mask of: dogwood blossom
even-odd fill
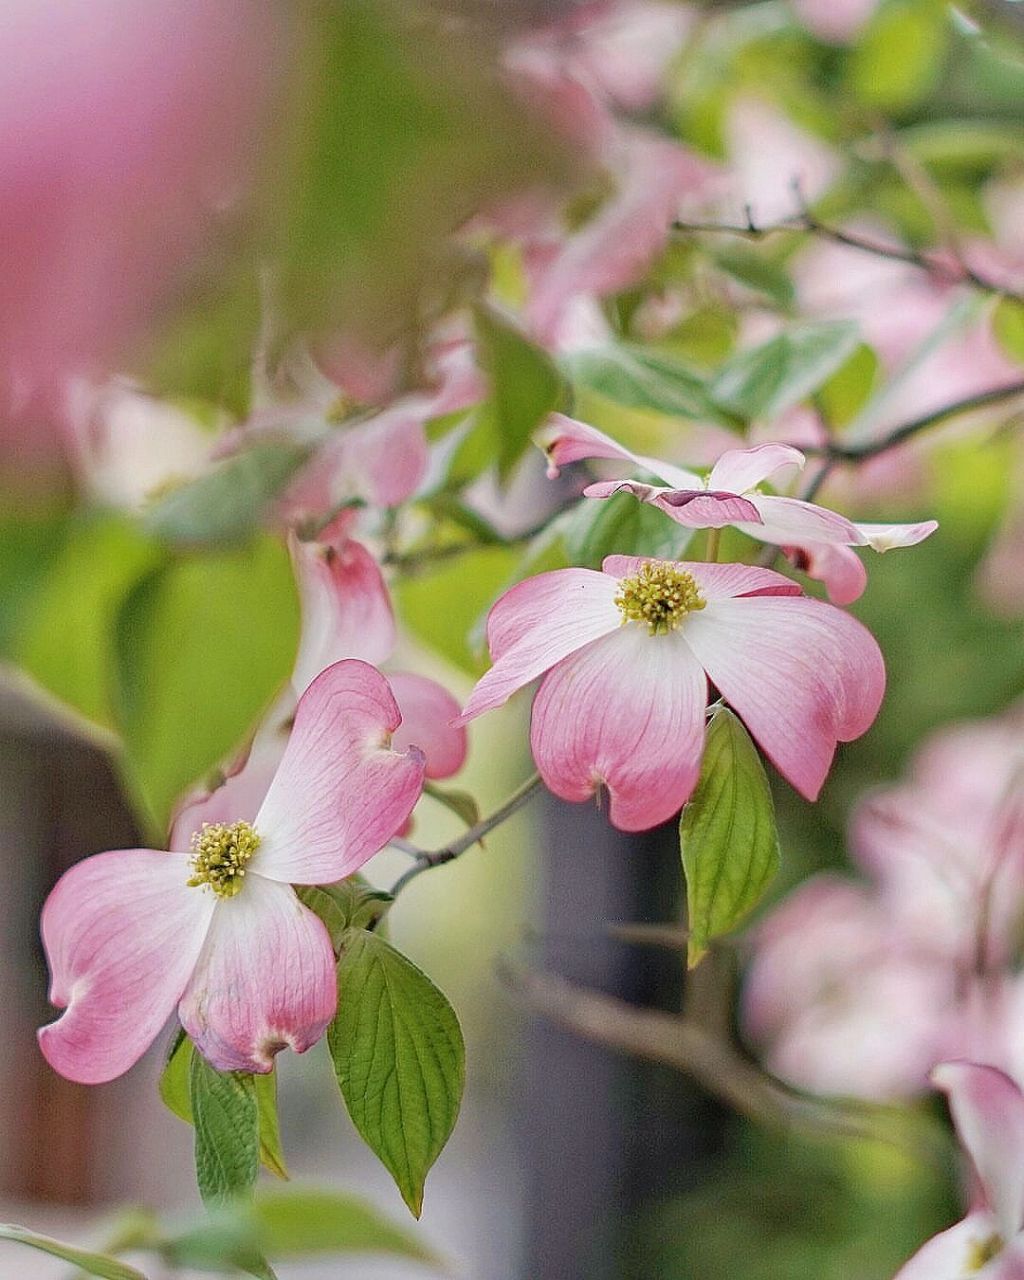
[[[300,700],[285,753],[259,810],[236,811],[227,822],[205,823],[169,852],[134,848],[97,854],[75,865],[61,877],[43,907],[42,937],[51,972],[50,1002],[66,1011],[38,1033],[42,1051],[55,1070],[78,1083],[98,1083],[118,1077],[140,1058],[174,1010],[201,1053],[218,1069],[268,1073],[281,1047],[302,1052],[318,1040],[336,1010],[335,962],[330,938],[322,922],[300,902],[291,885],[333,882],[356,871],[405,823],[421,792],[424,759],[416,747],[398,753],[391,741],[402,720],[386,679],[366,663],[351,659],[333,665],[316,678]]]
[[[846,604],[860,596],[867,578],[851,546],[868,546],[879,552],[920,542],[938,527],[934,520],[902,525],[869,523],[855,524],[836,512],[801,499],[759,492],[759,485],[803,468],[805,457],[798,449],[786,444],[762,444],[750,449],[733,449],[723,452],[705,479],[694,472],[628,450],[594,427],[555,413],[536,437],[549,458],[549,474],[553,479],[567,463],[593,458],[619,460],[665,481],[662,486],[633,480],[599,481],[584,488],[585,496],[604,500],[624,491],[662,511],[677,523],[688,528],[720,528],[732,524],[750,537],[781,546],[805,573],[824,582],[834,603]]]
[[[488,616],[487,633],[493,665],[477,684],[458,724],[504,703],[514,691],[545,674],[533,707],[531,740],[534,757],[547,787],[566,800],[585,801],[602,785],[609,789],[611,821],[622,830],[643,830],[669,818],[686,802],[697,780],[702,753],[709,678],[781,772],[808,799],[816,798],[829,770],[837,743],[862,735],[876,718],[885,686],[884,664],[876,642],[859,622],[832,606],[804,597],[798,585],[774,571],[738,564],[679,563],[609,555],[600,572],[575,567],[544,573],[517,585],[499,599]]]

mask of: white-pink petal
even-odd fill
[[[840,606],[849,605],[861,597],[867,585],[867,571],[859,555],[851,547],[832,543],[808,543],[801,545],[784,546],[783,551],[795,567],[813,579],[823,582],[831,602]]]
[[[262,840],[251,865],[253,872],[293,884],[337,881],[357,870],[404,825],[421,792],[424,768],[423,755],[413,747],[403,754],[391,749],[391,737],[402,719],[387,681],[374,667],[353,658],[330,666],[315,679],[299,701],[292,732],[282,762],[254,824]]]
[[[619,584],[606,573],[585,569],[572,568],[542,573],[511,588],[493,606],[488,617],[487,634],[493,664],[474,689],[458,723],[462,723],[504,703],[514,693],[579,648],[621,626],[622,616],[614,602]]]
[[[335,959],[330,938],[322,921],[299,901],[292,887],[249,873],[236,896],[217,900],[206,943],[179,1005],[180,1022],[205,1058],[218,1069],[265,1073],[272,1069],[275,1053],[287,1046],[300,1053],[318,1041],[336,1011]]]
[[[61,877],[42,910],[42,937],[51,973],[50,1002],[66,1010],[59,1019],[38,1031],[41,1050],[53,1068],[71,1080],[89,1084],[105,1082],[123,1074],[143,1055],[173,1011],[201,952],[211,924],[215,898],[187,885],[190,869],[184,855],[141,849],[105,852],[78,863]]]
[[[558,476],[560,468],[573,462],[592,459],[618,460],[655,475],[674,488],[683,489],[703,488],[703,482],[698,475],[661,460],[634,453],[594,427],[560,413],[552,413],[544,426],[536,434],[537,442],[547,455],[549,463],[548,474],[552,479]]]
[[[432,779],[444,779],[457,773],[464,762],[467,750],[466,729],[452,726],[451,721],[459,716],[459,704],[447,689],[429,677],[407,672],[390,672],[388,679],[402,715],[402,722],[392,739],[393,750],[402,751],[411,746],[419,747],[425,758],[425,776]]]
[[[695,580],[705,601],[764,595],[777,596],[801,596],[803,592],[797,583],[774,570],[735,562],[721,563],[695,562],[672,562],[676,568],[690,573]],[[613,555],[605,557],[602,566],[603,572],[618,579],[637,575],[645,563],[660,563],[644,557]]]
[[[984,1209],[970,1214],[960,1222],[930,1239],[900,1270],[894,1280],[965,1280],[966,1276],[973,1280],[1024,1280],[1024,1273],[1004,1272],[999,1265],[1002,1255],[981,1271],[968,1269],[980,1248],[987,1244],[999,1232],[995,1219]]]
[[[895,548],[916,545],[936,531],[939,523],[933,519],[921,522],[906,524],[891,524],[858,522],[855,527],[868,545],[878,552],[883,552]]]
[[[841,515],[826,508],[798,499],[772,495],[752,494],[749,498],[760,514],[762,521],[760,525],[737,524],[739,528],[753,538],[781,545],[791,545],[809,542],[825,542],[849,545],[864,545],[867,541],[854,524]]]
[[[791,474],[802,469],[805,463],[805,456],[793,446],[782,444],[764,444],[748,449],[728,450],[720,456],[714,465],[708,479],[708,487],[742,494],[785,471]]]
[[[646,630],[632,624],[604,637],[566,658],[545,678],[534,702],[531,733],[533,756],[548,788],[566,800],[585,801],[603,784],[609,789],[611,822],[624,832],[648,829],[673,816],[689,797],[698,777],[703,746],[707,682],[702,669],[678,633],[651,637]]]

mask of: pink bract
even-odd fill
[[[146,849],[110,851],[84,860],[62,875],[43,908],[42,936],[51,971],[50,1001],[66,1012],[38,1033],[43,1054],[58,1072],[81,1083],[100,1083],[124,1073],[141,1057],[177,1006],[180,1021],[202,1054],[218,1069],[267,1073],[281,1047],[302,1052],[318,1040],[335,1011],[334,953],[324,924],[300,902],[291,885],[333,882],[357,871],[407,820],[423,786],[423,756],[414,748],[399,754],[390,743],[402,720],[386,679],[367,664],[353,659],[332,665],[315,680],[300,700],[288,746],[259,811],[232,812],[229,820],[250,822],[260,839],[235,896],[223,896],[206,884],[188,884],[195,866],[185,847],[167,853]]]
[[[622,830],[643,830],[671,817],[689,797],[700,770],[709,679],[713,682],[784,776],[808,799],[816,799],[828,773],[837,743],[861,736],[875,720],[885,687],[884,665],[877,645],[865,628],[840,610],[803,596],[799,586],[773,571],[738,564],[670,563],[612,555],[600,570],[568,569],[541,574],[514,587],[493,606],[486,625],[493,666],[477,684],[459,720],[461,724],[505,702],[511,694],[541,675],[545,677],[534,703],[531,736],[534,757],[547,786],[562,798],[582,802],[603,786],[609,791],[611,821]],[[616,598],[649,565],[687,576],[702,602],[666,634],[650,634],[645,623],[626,621]]]

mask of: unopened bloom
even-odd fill
[[[735,526],[750,537],[782,547],[801,570],[825,583],[832,601],[843,605],[861,596],[867,578],[851,546],[869,546],[879,552],[920,542],[937,528],[935,520],[902,525],[854,523],[836,512],[801,499],[759,492],[759,485],[803,468],[805,457],[798,449],[786,444],[764,444],[748,449],[727,450],[717,460],[706,479],[692,471],[629,451],[596,428],[555,413],[536,438],[549,458],[549,476],[557,476],[560,467],[582,459],[610,459],[628,463],[631,469],[647,472],[664,482],[660,485],[626,479],[593,483],[583,491],[586,497],[604,499],[624,491],[658,508],[677,523],[690,529]]]
[[[931,1239],[900,1270],[895,1280],[1009,1280],[1024,1280],[1024,1095],[1012,1079],[994,1067],[964,1061],[942,1062],[932,1073],[932,1081],[948,1095],[953,1121],[962,1145],[970,1159],[976,1188],[973,1207],[962,1221]]]
[[[302,1052],[318,1040],[336,1010],[335,964],[331,941],[322,921],[300,902],[291,885],[333,882],[356,871],[405,823],[421,791],[424,761],[415,747],[399,754],[390,744],[401,717],[385,678],[365,663],[351,659],[324,670],[302,697],[284,756],[258,812],[235,813],[230,821],[204,824],[169,852],[135,848],[104,853],[80,861],[60,878],[42,910],[42,936],[52,975],[49,999],[65,1013],[38,1033],[43,1054],[58,1072],[80,1083],[100,1083],[121,1075],[140,1058],[174,1010],[201,1053],[218,1069],[266,1073],[283,1046]]]
[[[494,666],[475,687],[459,723],[504,703],[513,692],[545,674],[533,707],[531,741],[535,760],[548,788],[566,800],[584,801],[603,785],[609,790],[611,821],[622,830],[644,830],[674,815],[690,796],[700,770],[709,678],[780,771],[808,799],[816,798],[828,773],[837,743],[863,735],[877,714],[885,686],[884,664],[876,642],[860,623],[832,606],[804,597],[798,585],[774,571],[740,564],[678,563],[610,555],[599,572],[575,567],[542,574],[514,586],[492,607],[486,629]]]

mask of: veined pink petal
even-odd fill
[[[941,1063],[932,1072],[933,1083],[948,1094],[950,1108],[959,1137],[977,1172],[1004,1241],[1021,1232],[1024,1223],[1024,1096],[1014,1081],[994,1067],[961,1061]]]
[[[465,729],[453,727],[450,722],[459,715],[459,704],[447,689],[432,679],[415,673],[390,672],[388,679],[402,715],[402,722],[392,739],[392,748],[400,752],[411,746],[418,747],[424,754],[426,777],[433,779],[447,778],[458,772],[464,762],[467,748]]]
[[[863,594],[867,583],[867,572],[859,555],[851,547],[832,543],[815,543],[809,542],[800,546],[784,546],[783,551],[795,567],[813,579],[824,582],[830,601],[834,604],[843,606],[853,603]]]
[[[916,545],[936,531],[939,523],[933,519],[916,523],[906,524],[856,523],[855,527],[874,551],[883,552],[895,548]]]
[[[707,682],[702,670],[678,632],[654,637],[638,626],[626,626],[596,641],[563,660],[545,678],[534,702],[530,740],[536,764],[548,788],[568,801],[587,800],[603,782],[609,790],[611,822],[624,832],[648,829],[673,816],[688,798],[698,777],[703,746]]]
[[[729,450],[722,454],[713,466],[708,481],[708,487],[742,494],[774,476],[783,469],[801,470],[805,463],[805,456],[796,448],[783,444],[764,444],[749,449]]]
[[[51,972],[50,1003],[66,1009],[59,1019],[39,1031],[41,1051],[54,1069],[73,1081],[90,1084],[108,1081],[128,1070],[144,1053],[172,1013],[200,955],[212,919],[214,898],[187,884],[190,871],[184,855],[140,849],[102,853],[78,863],[63,875],[49,896],[42,912],[42,937]]]
[[[320,1038],[336,1009],[335,959],[329,934],[320,919],[300,902],[291,887],[250,873],[241,890],[232,898],[212,899],[216,904],[205,946],[178,1007],[181,1023],[205,1058],[218,1069],[265,1073],[271,1070],[275,1053],[287,1046],[301,1054]]]
[[[633,453],[596,428],[560,413],[552,413],[545,424],[536,434],[536,441],[546,454],[549,462],[548,474],[551,479],[557,477],[561,467],[577,461],[592,459],[608,459],[624,461],[639,469],[647,471],[679,489],[703,489],[703,482],[699,476],[667,462]]]
[[[975,1274],[982,1280],[1022,1280],[1021,1274],[1011,1272],[1007,1274],[997,1267],[1000,1257],[981,1271],[970,1272],[967,1267],[976,1255],[977,1249],[998,1233],[998,1227],[993,1215],[983,1209],[970,1214],[960,1222],[930,1239],[900,1270],[894,1280],[963,1280],[967,1276]]]
[[[849,545],[865,545],[867,540],[854,524],[839,514],[817,505],[797,499],[771,495],[751,494],[751,501],[762,517],[762,525],[737,525],[742,531],[759,540],[784,545],[797,545],[809,542],[825,542]]]
[[[722,599],[765,595],[776,596],[802,596],[803,592],[797,583],[774,570],[739,563],[673,562],[679,569],[689,572],[695,579],[705,600],[709,602]],[[602,566],[603,572],[618,579],[635,576],[650,558],[614,555],[605,557]]]
[[[760,523],[761,517],[755,506],[746,498],[730,493],[708,491],[703,488],[683,490],[647,485],[640,482],[624,481],[596,482],[584,488],[584,496],[601,499],[608,498],[619,492],[627,491],[640,501],[656,506],[677,523],[689,528],[720,528],[740,521]]]
[[[302,604],[302,630],[292,683],[300,694],[324,668],[344,658],[359,658],[376,665],[385,662],[395,648],[396,628],[389,594],[380,569],[370,552],[360,543],[346,537],[335,542],[301,542],[294,534],[288,539]]]
[[[586,569],[572,568],[542,573],[514,586],[495,603],[488,616],[487,635],[493,666],[478,682],[456,724],[461,724],[504,703],[512,694],[576,650],[619,627],[623,617],[614,602],[619,584],[607,574]]]
[[[815,800],[829,771],[837,742],[850,740],[865,732],[877,715],[885,685],[884,663],[876,641],[861,624],[842,611],[814,600],[761,597],[710,601],[706,609],[687,618],[681,632],[710,677],[779,770],[807,800]]]
[[[299,701],[292,732],[279,769],[254,823],[262,842],[250,866],[259,875],[291,883],[324,883],[344,878],[360,867],[404,825],[421,792],[424,767],[423,754],[413,747],[401,754],[389,748],[391,736],[402,720],[387,680],[373,667],[352,658],[330,666],[315,679]]]

